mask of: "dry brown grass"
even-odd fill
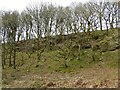
[[[117,88],[118,86],[118,70],[115,68],[109,68],[101,67],[95,66],[97,67],[85,68],[84,68],[80,70],[77,72],[71,74],[69,73],[59,73],[57,72],[53,73],[49,74],[51,73],[42,74],[38,73],[40,74],[31,74],[31,73],[20,77],[20,78],[15,80],[11,83],[7,85],[5,84],[3,84],[4,87],[8,87],[21,88],[38,87],[50,87],[57,88],[61,87],[70,88],[77,88],[75,87],[80,88]]]

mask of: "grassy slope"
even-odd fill
[[[94,52],[96,60],[97,61],[91,62],[92,58],[91,56],[92,52],[90,47],[89,49],[84,49],[85,54],[81,56],[81,60],[77,60],[76,58],[67,61],[68,67],[69,68],[64,68],[63,65],[64,59],[56,57],[59,51],[58,50],[46,51],[42,54],[42,58],[41,61],[38,61],[36,57],[36,53],[33,53],[31,58],[29,59],[27,55],[23,52],[18,52],[17,55],[17,64],[18,66],[16,70],[14,70],[11,68],[7,68],[4,70],[3,71],[3,86],[8,87],[40,87],[44,86],[51,87],[93,87],[96,85],[98,87],[117,87],[117,78],[118,58],[118,49],[110,51],[103,52],[103,61],[99,61],[99,57],[100,57],[99,53],[99,49]],[[114,44],[116,39],[111,39],[117,37],[117,30],[113,31],[114,30],[110,30],[108,38],[107,36],[102,39],[98,42],[98,44],[101,42],[106,42],[106,40]],[[95,31],[96,35],[100,35],[99,36],[103,34],[101,31]],[[21,63],[21,57],[23,54],[23,60]],[[82,79],[83,80],[82,82],[78,81]],[[105,84],[104,83],[109,83],[105,86]],[[102,86],[102,82],[104,85]],[[78,52],[73,52],[76,53]],[[107,80],[109,81],[104,81]]]

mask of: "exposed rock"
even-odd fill
[[[93,88],[97,88],[99,86],[96,84],[91,87]]]
[[[49,82],[49,84],[48,82],[46,86],[51,87],[57,85],[55,83],[51,82]]]
[[[78,81],[77,79],[76,85],[81,85],[83,82],[82,78],[81,80],[80,78]]]

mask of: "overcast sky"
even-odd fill
[[[0,0],[0,10],[16,10],[21,11],[25,9],[27,7],[25,6],[29,6],[27,5],[34,3],[32,4],[42,2],[47,2],[52,3],[56,5],[68,6],[73,2],[80,2],[84,3],[90,1],[94,1],[92,0]],[[108,0],[109,1],[120,1],[120,0]],[[96,1],[100,1],[101,0],[94,0]],[[106,1],[106,0],[102,0],[102,1]]]
[[[86,1],[90,1],[88,0],[0,0],[0,10],[16,10],[21,11],[25,9],[25,7],[29,5],[29,4],[41,2],[47,2],[52,3],[57,5],[68,6],[73,2],[81,2],[85,3]]]

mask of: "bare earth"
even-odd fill
[[[94,67],[87,69],[89,68],[85,69],[85,68],[80,70],[80,71],[73,73],[60,73],[56,72],[43,74],[39,73],[40,74],[33,74],[31,73],[20,77],[20,78],[13,81],[9,84],[7,85],[3,84],[4,87],[22,88],[37,87],[42,87],[40,88],[44,87],[57,88],[61,87],[70,88],[117,88],[118,86],[118,70],[114,68],[104,68],[101,66],[97,66],[95,67],[94,65]]]

